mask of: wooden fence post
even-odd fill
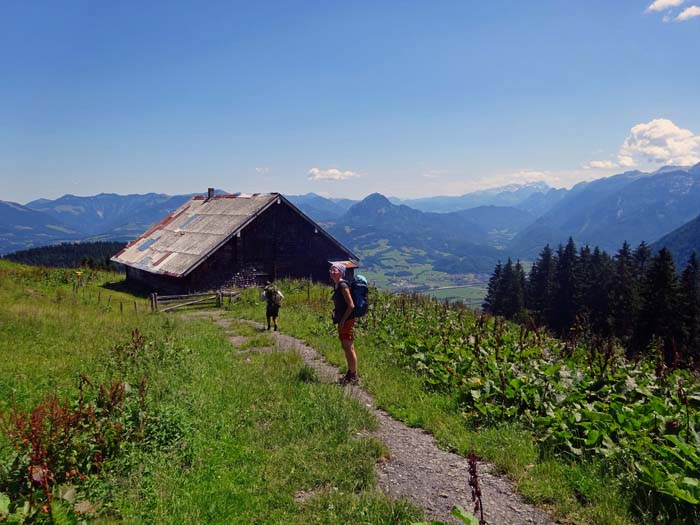
[[[138,314],[138,308],[137,303],[138,302],[134,301],[134,309],[136,314]]]
[[[158,312],[158,296],[157,292],[155,292],[153,293],[153,297],[155,312]]]

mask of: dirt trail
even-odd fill
[[[405,498],[425,510],[427,519],[460,524],[450,513],[454,505],[460,505],[470,511],[473,507],[468,481],[468,466],[466,458],[440,449],[432,435],[421,429],[409,427],[375,406],[373,398],[361,388],[356,386],[339,386],[374,414],[380,427],[372,434],[384,442],[390,451],[389,461],[377,464],[378,485],[387,494],[395,498]],[[489,463],[479,462],[478,467],[485,521],[490,525],[541,525],[558,523],[542,511],[526,503],[514,491],[509,481],[492,473],[494,469]],[[276,342],[276,351],[297,351],[307,365],[313,368],[322,382],[337,383],[340,376],[340,370],[328,363],[311,347],[299,340],[279,332],[271,332]],[[190,317],[209,317],[225,330],[230,328],[229,321],[217,312],[200,312]],[[230,332],[230,340],[234,346],[240,346],[242,338]],[[262,328],[261,324],[253,323],[257,328]]]

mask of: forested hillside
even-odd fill
[[[120,271],[120,267],[109,260],[126,245],[122,242],[84,242],[82,243],[65,243],[18,251],[5,255],[4,258],[19,263],[35,266],[74,268],[84,266],[94,269],[100,269]]]
[[[568,243],[554,251],[547,244],[526,276],[520,263],[510,261],[496,266],[489,282],[488,293],[483,306],[485,311],[519,321],[525,325],[546,326],[561,337],[574,342],[582,338],[602,349],[621,345],[630,357],[661,355],[665,366],[672,368],[697,366],[700,362],[700,262],[694,252],[682,271],[678,274],[671,252],[664,247],[656,254],[643,242],[633,251],[626,242],[613,257],[602,250],[585,246],[578,251],[570,238]]]

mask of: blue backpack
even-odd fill
[[[349,282],[351,295],[355,306],[352,313],[351,318],[358,318],[364,316],[368,310],[368,283],[366,278],[361,275],[357,275]]]

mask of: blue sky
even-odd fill
[[[0,199],[23,203],[36,198],[75,194],[159,192],[173,194],[204,191],[208,186],[246,192],[317,193],[330,196],[360,198],[374,191],[401,197],[458,194],[509,183],[543,179],[555,188],[632,169],[700,162],[700,0],[488,1],[432,1],[416,2],[71,2],[3,2],[0,12]]]

